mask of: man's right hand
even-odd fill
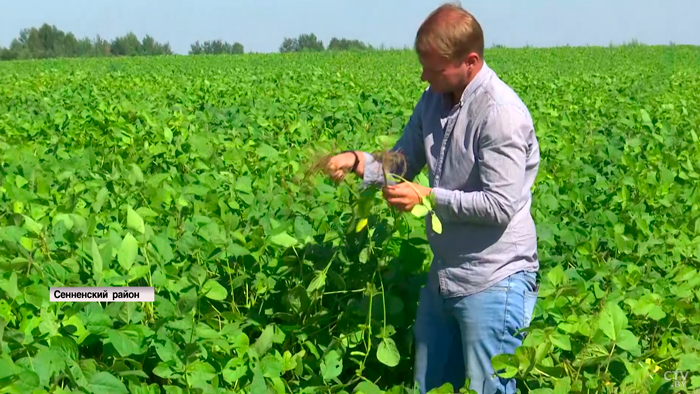
[[[339,182],[343,180],[347,172],[351,170],[355,163],[355,155],[350,152],[345,152],[331,157],[326,164],[325,172],[336,182]],[[359,161],[356,171],[361,174],[360,170],[363,163],[363,156],[361,152],[354,152],[357,154]]]

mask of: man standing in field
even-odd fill
[[[435,211],[444,226],[441,235],[432,231],[430,217],[426,218],[427,236],[434,254],[427,285],[421,291],[415,327],[416,347],[415,378],[422,394],[449,381],[457,390],[464,386],[465,378],[471,378],[470,388],[481,394],[515,393],[515,380],[495,377],[491,362],[492,357],[504,353],[512,354],[522,341],[514,332],[529,325],[537,297],[536,275],[539,269],[536,230],[530,211],[532,198],[530,190],[535,180],[539,165],[539,148],[529,110],[514,91],[501,80],[483,61],[484,42],[482,29],[473,16],[457,5],[446,4],[433,11],[419,28],[415,42],[415,48],[423,68],[422,79],[430,84],[421,97],[400,139],[392,150],[403,152],[407,162],[406,180],[412,181],[427,163],[431,188],[412,183],[420,192],[420,197],[408,183],[391,184],[381,189],[388,203],[403,211],[409,211],[425,197],[430,196],[435,200]],[[358,151],[342,153],[331,158],[325,168],[330,177],[339,182],[352,168],[365,185],[384,185],[384,179],[380,164],[368,153]]]

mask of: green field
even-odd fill
[[[357,53],[50,60],[0,63],[0,393],[169,393],[409,393],[412,385],[412,326],[418,293],[430,261],[422,220],[390,210],[377,191],[368,226],[357,233],[359,182],[354,176],[338,186],[309,170],[317,155],[348,149],[379,150],[390,146],[400,133],[422,91],[419,63],[412,52]],[[678,46],[656,47],[632,46],[615,48],[493,49],[486,53],[487,64],[519,93],[533,114],[543,157],[532,204],[540,242],[541,290],[529,336],[516,356],[494,360],[510,376],[517,375],[522,393],[662,393],[683,385],[688,393],[700,386],[700,48]],[[51,286],[155,286],[156,303],[50,303]],[[664,378],[665,371],[684,371],[677,380]]]

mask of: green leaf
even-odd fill
[[[130,178],[134,184],[143,182],[144,178],[143,172],[142,171],[138,165],[134,163],[130,163],[131,171]]]
[[[193,283],[199,285],[203,285],[205,281],[207,276],[207,272],[205,268],[197,264],[193,264],[188,272],[188,276],[192,279]]]
[[[426,394],[451,394],[456,393],[455,388],[451,383],[445,383],[440,386],[432,389]]]
[[[321,370],[322,376],[325,381],[331,380],[339,376],[342,371],[343,364],[339,354],[334,350],[329,351],[321,362]]]
[[[600,329],[611,339],[615,341],[618,339],[621,331],[627,328],[628,320],[623,310],[615,303],[607,303],[601,314],[600,312],[599,325]]]
[[[198,360],[188,365],[186,372],[187,381],[190,386],[203,389],[212,387],[209,382],[216,377],[217,373],[216,369],[212,365],[204,361]]]
[[[376,385],[372,382],[367,380],[359,382],[353,391],[354,394],[382,394],[382,390]]]
[[[51,344],[50,349],[63,357],[74,361],[78,361],[79,350],[76,342],[72,338],[68,337],[59,336],[51,337]]]
[[[440,234],[442,233],[442,224],[438,217],[435,213],[431,213],[431,222],[432,228],[435,233]]]
[[[129,233],[127,233],[121,243],[120,248],[118,252],[118,262],[125,270],[129,270],[133,265],[138,254],[138,241]]]
[[[197,303],[197,297],[196,290],[194,288],[184,294],[180,294],[180,298],[177,301],[177,309],[180,314],[184,315],[190,312],[194,308]]]
[[[568,375],[563,378],[558,380],[555,385],[554,389],[553,394],[569,394],[571,391],[571,379]]]
[[[283,296],[282,300],[285,306],[290,309],[294,313],[301,313],[308,308],[310,304],[310,300],[305,289],[302,286],[298,286],[293,289],[286,292]]]
[[[250,255],[251,252],[246,248],[240,245],[233,243],[229,245],[227,250],[230,255],[234,257],[238,257],[248,255]]]
[[[173,133],[171,129],[170,128],[166,126],[163,131],[165,140],[170,143],[171,142],[173,137]]]
[[[144,339],[140,331],[126,327],[119,330],[114,330],[112,329],[108,330],[108,337],[110,342],[122,357],[128,357],[134,354],[142,354],[144,349],[141,348],[141,344]]]
[[[411,213],[413,216],[421,218],[428,214],[429,210],[429,209],[422,204],[416,204],[411,211]]]
[[[263,356],[272,346],[274,337],[274,325],[269,325],[265,327],[262,333],[253,346],[256,352],[259,356]]]
[[[361,193],[360,197],[357,202],[357,206],[356,208],[358,217],[365,218],[369,217],[372,208],[374,204],[374,196],[370,193],[370,189],[366,189]]]
[[[120,380],[110,373],[105,371],[101,371],[92,376],[89,383],[88,388],[92,393],[105,394],[128,394],[128,391],[125,385]]]
[[[205,297],[215,300],[220,301],[226,299],[228,293],[226,289],[220,284],[216,280],[210,279],[204,285],[202,290]]]
[[[279,152],[268,144],[262,143],[257,149],[257,153],[261,158],[265,158],[276,159],[279,157]]]
[[[98,246],[94,238],[92,238],[91,243],[92,270],[93,274],[98,276],[102,274],[103,268],[103,260]]]
[[[10,298],[14,300],[22,294],[19,290],[17,282],[18,277],[16,272],[11,272],[9,279],[0,279],[0,289],[4,291]]]
[[[16,380],[12,387],[12,388],[16,389],[18,394],[31,393],[41,388],[41,383],[40,378],[38,374],[30,370],[24,370],[15,376]]]
[[[315,276],[313,280],[312,280],[307,288],[307,293],[310,294],[317,290],[321,289],[324,285],[325,286],[327,275],[326,271],[317,271]]]
[[[265,355],[261,361],[260,366],[262,372],[264,377],[271,378],[278,378],[281,376],[284,367],[282,358],[278,356],[274,356],[268,353],[269,354]]]
[[[276,244],[284,247],[289,248],[298,244],[299,243],[296,239],[285,232],[280,233],[270,237],[270,241]]]
[[[232,384],[236,382],[244,376],[248,371],[248,365],[233,365],[232,362],[236,362],[236,359],[231,359],[222,372],[223,377],[226,382]]]
[[[519,361],[517,355],[505,354],[500,354],[492,358],[492,364],[495,370],[498,374],[498,376],[508,379],[515,377],[518,371],[519,365]]]
[[[355,231],[357,233],[361,232],[367,225],[368,224],[368,220],[367,218],[363,218],[359,220],[356,226]]]
[[[692,354],[686,353],[680,355],[679,360],[678,369],[683,371],[687,371],[700,372],[700,354]]]
[[[23,215],[25,221],[24,226],[25,227],[30,231],[35,234],[40,234],[43,227],[42,225],[34,220],[30,217],[26,215]]]
[[[96,196],[92,206],[93,210],[98,213],[100,212],[109,194],[108,188],[102,187]]]
[[[556,287],[564,283],[566,275],[562,266],[560,265],[556,265],[550,269],[546,276],[549,281],[552,285],[552,286]]]
[[[128,207],[127,218],[127,227],[139,233],[144,234],[145,232],[145,227],[144,222],[140,215],[130,207]]]
[[[625,329],[620,331],[617,340],[617,346],[623,349],[634,353],[638,353],[640,349],[638,339],[631,331]]]
[[[570,351],[571,349],[571,344],[569,335],[563,334],[560,333],[555,331],[551,334],[550,338],[553,344],[560,348],[564,350]]]
[[[271,390],[268,390],[267,384],[260,368],[255,368],[254,371],[253,378],[252,382],[250,386],[250,394],[271,394]]]
[[[252,193],[252,182],[250,177],[246,176],[242,176],[237,179],[235,184],[235,188],[236,190],[248,193]]]
[[[393,339],[389,338],[384,338],[380,343],[378,347],[376,355],[378,360],[384,364],[390,367],[394,367],[399,364],[400,359],[400,355],[397,347]]]

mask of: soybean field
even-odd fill
[[[393,146],[424,88],[416,55],[410,51],[224,55],[0,62],[0,393],[32,394],[412,393],[412,328],[418,296],[431,260],[423,219],[391,210],[376,189],[362,190],[355,176],[335,185],[313,167],[320,156],[348,149],[379,151]],[[539,236],[540,295],[526,340],[516,354],[499,356],[492,361],[503,376],[517,376],[520,393],[663,393],[700,391],[700,48],[684,46],[489,49],[485,61],[519,93],[533,115],[542,157],[532,208]],[[50,302],[49,287],[100,287],[154,286],[155,302]],[[451,393],[462,388],[443,387],[434,392]],[[425,172],[417,181],[427,184]]]

